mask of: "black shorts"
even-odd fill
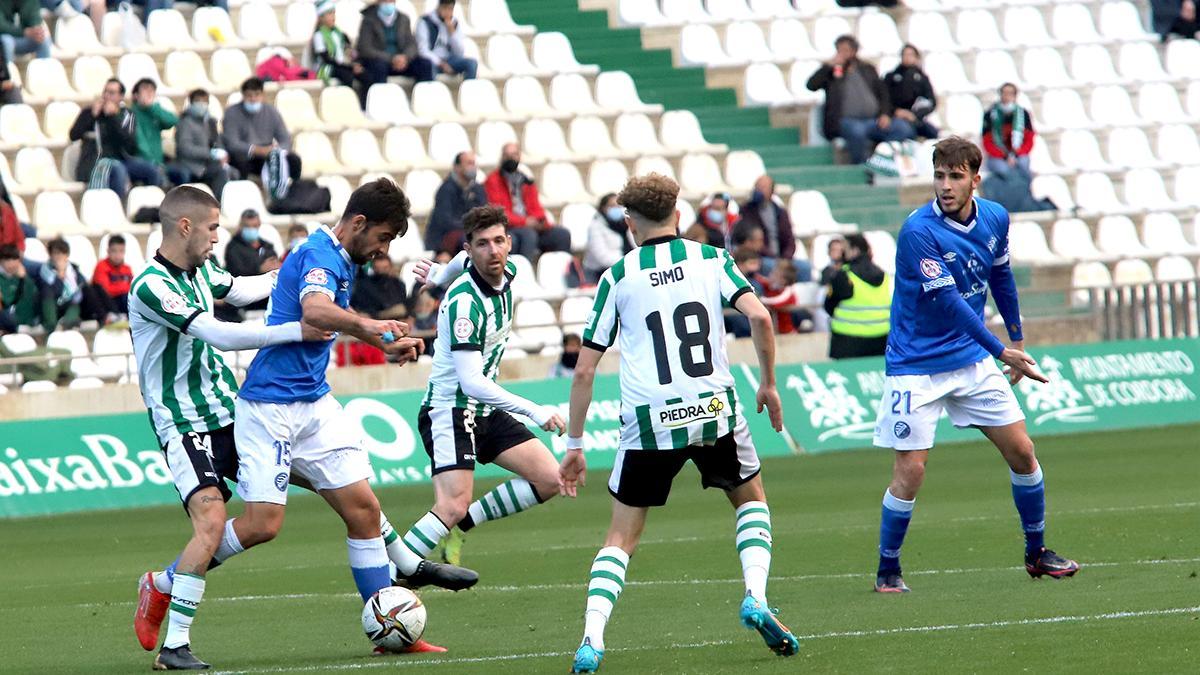
[[[492,463],[501,453],[536,437],[526,426],[504,411],[494,409],[489,416],[477,416],[471,409],[455,408],[433,408],[422,406],[418,418],[418,426],[424,447],[431,460],[432,474],[450,470],[473,470],[476,462],[484,464]]]
[[[674,450],[618,450],[609,482],[609,492],[620,503],[633,507],[662,506],[667,502],[673,479],[690,458],[700,472],[702,487],[712,487],[730,491],[754,478],[760,471],[760,464],[745,423],[741,421],[734,431],[721,437],[711,446],[696,445]]]
[[[232,425],[209,432],[190,432],[172,439],[162,449],[185,509],[190,498],[197,490],[206,487],[216,487],[226,502],[233,496],[224,479],[237,481],[238,459]]]

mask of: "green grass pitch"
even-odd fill
[[[668,506],[653,512],[609,628],[603,673],[871,672],[1196,672],[1200,647],[1200,426],[1052,438],[1039,442],[1048,488],[1048,544],[1084,565],[1075,579],[1033,581],[1023,572],[1021,537],[1005,467],[996,452],[981,442],[935,449],[904,552],[905,575],[914,592],[903,597],[871,594],[880,499],[891,468],[888,452],[868,451],[766,461],[764,476],[773,512],[775,551],[769,597],[802,641],[800,656],[778,659],[736,621],[742,586],[732,537],[733,513],[719,493],[700,490],[694,469],[684,468]],[[373,657],[359,626],[360,604],[347,569],[344,532],[323,502],[310,496],[293,500],[281,537],[215,570],[192,631],[196,653],[221,672],[371,672],[427,670],[444,673],[563,673],[580,638],[587,570],[606,530],[609,505],[603,474],[596,472],[579,501],[557,500],[511,519],[482,526],[467,538],[464,561],[483,577],[476,591],[422,593],[430,612],[426,637],[451,649],[444,655]],[[0,522],[0,673],[148,671],[154,656],[138,648],[131,627],[136,577],[147,568],[168,561],[186,540],[186,521],[177,506]],[[428,508],[433,491],[425,485],[381,490],[383,507],[400,529]]]

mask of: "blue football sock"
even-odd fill
[[[1010,470],[1013,499],[1019,514],[1026,540],[1026,553],[1031,554],[1040,551],[1044,545],[1045,494],[1042,468],[1040,466],[1031,474],[1018,474]]]
[[[164,571],[171,583],[173,584],[176,570],[179,561],[178,557],[165,567]]]
[[[368,600],[379,590],[391,585],[389,562],[385,545],[382,536],[369,539],[347,539],[350,566],[357,589],[364,602]]]
[[[889,488],[883,497],[879,544],[880,557],[879,561],[878,574],[899,573],[901,568],[899,560],[901,547],[911,518],[915,500],[903,500],[892,495]]]

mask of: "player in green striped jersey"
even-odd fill
[[[419,280],[438,286],[450,281],[439,311],[432,374],[417,422],[424,446],[431,459],[435,498],[434,507],[400,538],[392,531],[388,548],[407,549],[415,564],[427,556],[455,525],[461,533],[483,522],[517,514],[559,494],[558,464],[550,450],[510,413],[527,416],[544,430],[561,434],[565,429],[564,420],[555,407],[539,405],[504,390],[495,381],[511,328],[513,309],[512,281],[517,269],[508,259],[511,246],[507,219],[501,208],[475,207],[464,216],[465,251],[443,268],[424,260],[417,270]],[[518,475],[472,503],[475,463],[494,463]],[[447,561],[457,564],[453,551]]]

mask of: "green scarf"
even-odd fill
[[[1024,133],[1026,125],[1026,115],[1024,109],[1019,105],[1015,106],[1012,115],[1011,148],[1003,140],[1002,130],[1005,114],[999,104],[995,104],[989,112],[989,117],[992,139],[997,147],[1006,148],[1014,153],[1023,145]]]
[[[337,26],[331,27],[319,26],[316,33],[324,44],[324,52],[328,57],[329,61],[342,65],[346,60],[345,53],[345,46],[348,42],[346,35]],[[319,78],[327,83],[332,76],[332,68],[330,63],[319,60],[317,72]],[[341,83],[349,86],[351,83]]]

